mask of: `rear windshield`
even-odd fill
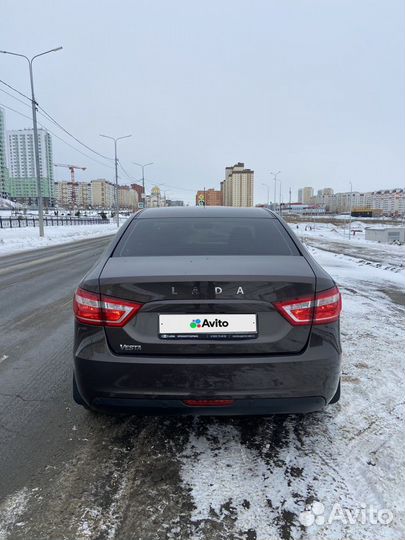
[[[158,219],[138,218],[133,220],[123,235],[114,252],[113,257],[150,256],[231,255],[300,255],[299,251],[288,234],[283,227],[276,219],[266,218],[168,218]]]

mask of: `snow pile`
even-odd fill
[[[0,540],[6,540],[9,536],[9,532],[16,524],[21,525],[19,522],[20,517],[26,509],[30,495],[28,490],[25,486],[24,488],[5,499],[0,505]]]
[[[0,197],[0,209],[4,208],[7,209],[11,209],[22,208],[22,205],[18,203],[16,203],[7,199]]]
[[[363,224],[365,223],[358,221],[352,221],[351,226],[352,229],[359,229],[363,231],[370,225]]]
[[[33,249],[91,238],[116,234],[117,229],[117,225],[112,223],[92,225],[53,226],[45,227],[45,237],[39,238],[39,231],[38,227],[32,227],[0,229],[0,255],[8,254],[20,251]]]

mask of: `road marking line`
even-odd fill
[[[17,320],[17,324],[21,324],[25,322],[38,315],[38,311],[35,311],[35,312],[21,319]]]
[[[7,267],[3,270],[0,271],[0,275],[6,274],[12,271],[18,270],[22,268],[27,268],[41,264],[44,264],[48,262],[66,257],[72,254],[68,253],[60,254],[43,258],[34,259],[34,260],[22,263]]]

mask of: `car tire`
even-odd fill
[[[75,402],[79,405],[83,406],[84,408],[89,409],[89,407],[85,402],[82,397],[79,391],[76,380],[74,374],[73,377],[73,398]]]
[[[341,380],[339,380],[338,386],[334,396],[332,398],[329,404],[333,404],[338,402],[340,400],[341,390]]]

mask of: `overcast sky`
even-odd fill
[[[188,0],[51,0],[1,0],[0,48],[30,55],[61,45],[64,49],[36,60],[35,68],[37,102],[71,132],[101,154],[112,155],[112,142],[99,137],[100,132],[117,136],[132,133],[132,138],[120,142],[119,155],[126,172],[137,179],[141,170],[130,162],[155,162],[147,171],[147,189],[154,183],[165,183],[168,197],[193,202],[195,189],[218,187],[226,166],[241,161],[255,170],[255,202],[265,202],[267,195],[263,183],[272,183],[269,171],[282,170],[283,200],[287,200],[290,186],[295,200],[298,188],[310,184],[316,189],[329,185],[338,191],[347,191],[352,180],[354,189],[362,191],[404,186],[404,0],[205,0],[200,2]],[[88,166],[76,176],[81,180],[103,177],[112,179],[113,172],[108,162],[84,149],[50,123],[40,117],[55,133],[101,163],[97,163],[53,137],[55,162]],[[23,59],[0,54],[0,78],[24,92],[29,93],[28,69]],[[7,110],[7,129],[30,127],[30,121]],[[0,91],[0,102],[30,115],[30,109]],[[55,169],[57,179],[69,178],[69,170]],[[129,183],[122,172],[120,183]]]

